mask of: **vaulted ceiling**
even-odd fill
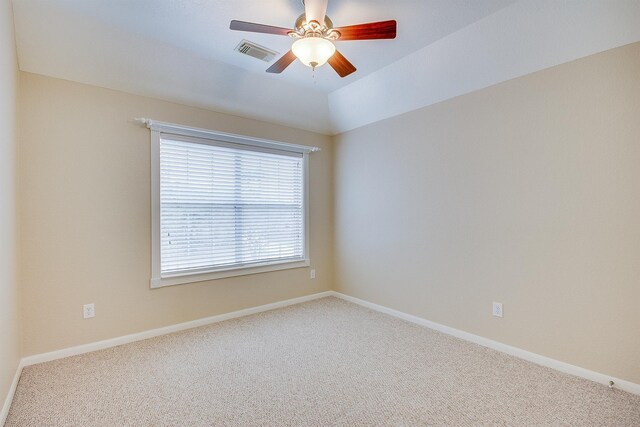
[[[297,61],[280,75],[264,73],[269,64],[233,50],[243,38],[283,54],[293,42],[288,37],[229,31],[229,21],[235,19],[291,28],[305,7],[297,0],[13,0],[19,63],[21,70],[168,100],[330,134],[341,132],[590,54],[640,40],[640,2],[633,0],[586,0],[571,2],[544,0],[329,0],[328,14],[337,26],[389,19],[398,20],[398,37],[394,40],[336,42],[337,47],[359,70],[342,80],[327,65],[313,71]]]

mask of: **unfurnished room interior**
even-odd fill
[[[0,0],[0,426],[640,426],[640,0]]]

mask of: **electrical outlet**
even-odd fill
[[[315,269],[311,269],[310,272],[310,279],[315,279],[316,277],[316,271]]]
[[[87,319],[95,317],[95,306],[92,302],[91,304],[85,304],[83,307],[83,315],[84,319]]]
[[[503,316],[503,304],[498,302],[493,302],[492,308],[492,312],[493,316],[494,316],[502,318]]]

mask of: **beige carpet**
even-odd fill
[[[319,426],[408,425],[461,426],[508,425],[640,426],[640,397],[569,376],[333,298],[324,299],[88,354],[24,368],[6,426]]]

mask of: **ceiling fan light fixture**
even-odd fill
[[[314,69],[325,64],[334,54],[336,50],[335,46],[331,41],[321,37],[312,36],[308,36],[295,41],[292,46],[292,51],[297,58],[305,65]]]

